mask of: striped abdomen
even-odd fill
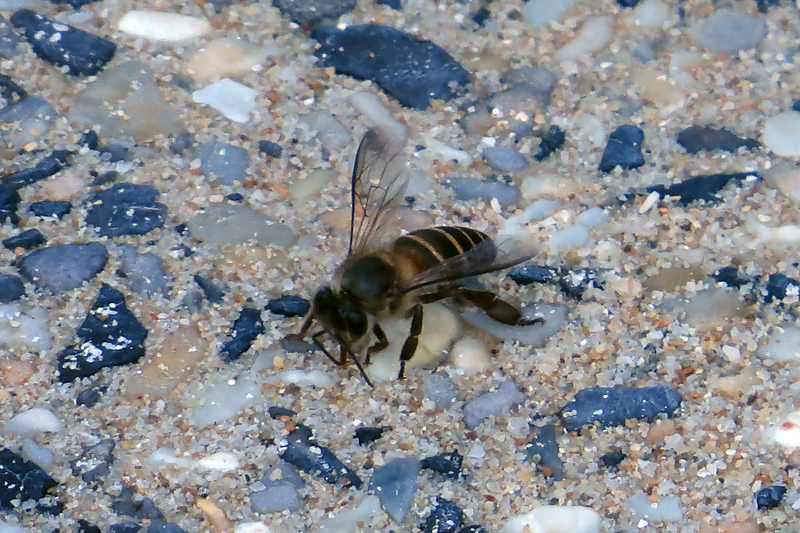
[[[445,226],[439,226],[415,231],[397,239],[392,247],[392,252],[408,259],[416,270],[415,274],[421,273],[446,260],[471,250],[480,243],[490,239],[487,235],[479,231],[467,227]]]

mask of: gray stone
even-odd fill
[[[121,269],[126,275],[132,291],[137,294],[146,296],[159,292],[166,296],[169,290],[166,275],[162,268],[162,260],[157,256],[151,253],[138,253],[134,246],[125,244],[120,247],[122,251],[121,260]]]
[[[475,428],[485,419],[492,416],[497,416],[506,415],[513,404],[521,403],[526,398],[517,385],[512,380],[507,380],[500,385],[495,391],[486,392],[471,399],[464,407],[464,417],[466,426],[471,429]]]
[[[49,288],[55,293],[59,293],[69,291],[79,287],[85,282],[93,278],[105,267],[107,260],[107,251],[105,246],[99,243],[69,244],[52,246],[35,251],[22,258],[18,263],[18,268],[24,276],[38,286]]]
[[[445,372],[436,372],[425,377],[424,382],[424,398],[431,401],[438,407],[443,409],[450,407],[452,403],[456,401],[458,389],[456,385],[450,377]]]
[[[499,181],[490,179],[468,178],[449,178],[444,184],[453,190],[457,199],[466,201],[475,200],[491,201],[495,197],[502,206],[516,204],[521,195],[519,188]]]
[[[412,503],[416,491],[417,477],[421,468],[421,464],[419,460],[408,458],[399,458],[391,461],[374,472],[369,483],[369,489],[377,495],[385,511],[398,523],[402,523]]]
[[[242,244],[253,240],[258,244],[281,246],[287,246],[295,242],[296,237],[291,229],[286,225],[271,221],[265,214],[248,207],[238,204],[215,204],[210,206],[202,213],[189,220],[187,224],[192,237],[200,239],[211,245],[217,246]]]
[[[511,147],[503,146],[496,146],[487,148],[483,152],[483,156],[488,166],[493,169],[501,172],[510,173],[518,172],[524,170],[527,166],[527,162],[523,155]]]
[[[767,34],[767,22],[762,18],[753,16],[736,10],[720,9],[702,22],[692,27],[691,34],[697,42],[709,50],[719,53],[736,54],[740,51],[747,50],[757,47]]]
[[[275,480],[264,483],[265,489],[254,492],[250,495],[251,506],[254,512],[265,514],[279,512],[286,510],[297,510],[303,507],[302,499],[294,486],[289,482],[285,480]]]
[[[250,163],[249,156],[245,148],[221,142],[214,141],[198,145],[195,149],[195,154],[201,159],[201,167],[205,175],[213,178],[218,184],[231,185],[236,181],[242,181],[246,178]]]

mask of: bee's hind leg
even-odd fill
[[[405,363],[413,357],[417,349],[420,335],[422,331],[423,317],[423,308],[422,304],[415,304],[411,311],[412,317],[410,331],[409,335],[404,344],[401,350],[400,357],[400,367],[398,379],[403,379],[405,372]]]
[[[388,338],[386,334],[379,324],[375,323],[373,327],[373,332],[378,340],[368,348],[365,359],[364,364],[369,366],[372,355],[380,352],[387,348],[389,344]]]
[[[458,295],[464,298],[471,303],[486,312],[489,317],[498,322],[508,325],[525,325],[522,314],[516,307],[501,299],[491,291],[477,290],[463,288],[458,291]]]

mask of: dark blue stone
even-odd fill
[[[141,524],[133,522],[124,522],[110,525],[107,533],[138,533],[141,529]]]
[[[38,229],[29,229],[13,237],[7,238],[2,241],[3,246],[8,249],[13,250],[17,248],[21,248],[25,250],[29,250],[45,243],[46,242],[45,238]]]
[[[23,276],[38,286],[49,289],[55,293],[69,291],[77,288],[98,274],[106,265],[108,256],[106,247],[102,243],[93,242],[86,244],[75,244],[55,245],[33,251],[18,261],[17,266]]]
[[[98,146],[99,142],[99,137],[97,133],[93,130],[87,130],[82,136],[78,144],[81,146],[85,146],[91,150],[96,150]]]
[[[455,533],[462,526],[464,517],[463,511],[456,505],[452,502],[441,497],[437,496],[434,500],[432,511],[421,526],[422,531],[426,533]]]
[[[0,273],[0,303],[6,304],[20,299],[25,293],[25,289],[24,284],[20,278],[16,276],[2,273]]]
[[[519,285],[523,286],[534,283],[555,283],[559,281],[560,277],[560,273],[558,269],[543,265],[526,265],[512,268],[507,276]]]
[[[145,352],[144,347],[147,331],[126,306],[124,295],[118,290],[104,283],[88,315],[77,331],[78,342],[62,351],[58,357],[58,365],[59,379],[63,382],[70,382],[76,379],[93,375],[103,368],[138,362]]]
[[[301,316],[305,316],[309,312],[311,304],[307,299],[294,295],[286,295],[279,298],[270,300],[266,306],[265,309],[273,313],[288,317]]]
[[[355,430],[355,437],[358,441],[360,446],[365,446],[379,439],[388,428],[384,427],[361,427]]]
[[[78,522],[79,527],[78,529],[78,533],[102,533],[100,528],[94,525],[83,519],[79,519]]]
[[[57,485],[56,481],[35,464],[21,457],[7,448],[0,448],[0,509],[11,511],[15,509],[12,501],[18,499],[22,501],[38,500],[48,495]]]
[[[280,10],[282,14],[289,17],[292,21],[304,26],[311,27],[326,23],[328,24],[335,23],[341,16],[350,12],[356,7],[357,0],[273,0],[272,4]]]
[[[23,87],[19,85],[8,75],[0,74],[0,96],[7,101],[6,106],[15,104],[16,103],[27,97],[27,93]],[[3,24],[2,18],[0,18],[0,25]]]
[[[44,158],[32,168],[26,169],[4,176],[0,181],[0,183],[8,185],[17,188],[24,187],[45,179],[55,174],[60,171],[68,165],[68,160],[72,153],[66,150],[56,150]]]
[[[18,209],[21,198],[18,192],[18,187],[0,182],[0,223],[10,223],[15,225],[19,223],[19,218],[16,213]]]
[[[167,522],[161,521],[155,521],[150,523],[146,530],[146,533],[187,533],[182,528],[175,524]]]
[[[421,460],[421,467],[441,474],[445,477],[452,478],[456,478],[460,475],[463,460],[463,456],[457,451],[446,453],[428,457]]]
[[[81,391],[76,398],[76,404],[80,406],[85,406],[91,408],[102,400],[102,393],[107,389],[104,387],[93,387]]]
[[[534,157],[535,160],[540,162],[546,159],[553,153],[563,147],[566,136],[564,131],[557,126],[552,125],[546,133],[541,136],[541,141],[539,145],[538,150]]]
[[[530,445],[526,448],[525,453],[529,461],[534,461],[538,464],[550,470],[549,477],[556,481],[560,481],[564,479],[564,474],[563,463],[559,456],[559,451],[555,427],[553,424],[548,424],[537,429],[536,434]]]
[[[163,204],[156,202],[159,192],[154,186],[127,183],[121,183],[113,186],[107,190],[97,193],[90,202],[91,207],[86,218],[86,222],[97,227],[100,234],[104,236],[114,237],[124,235],[143,235],[155,229],[163,227],[167,212],[167,207]]]
[[[35,215],[41,217],[52,217],[61,219],[65,215],[71,212],[72,208],[72,204],[67,201],[41,201],[32,203],[29,207],[29,210]]]
[[[589,268],[581,268],[583,269],[564,270],[560,273],[559,284],[563,292],[569,296],[576,298],[581,298],[584,292],[590,287],[600,288],[602,284],[598,281],[596,271]]]
[[[619,5],[624,8],[631,8],[635,7],[639,4],[641,0],[616,0],[618,5]]]
[[[316,53],[323,67],[334,67],[337,73],[353,76],[357,79],[370,79],[404,106],[425,110],[432,100],[449,100],[456,96],[456,88],[467,84],[470,75],[456,60],[440,47],[433,43],[393,28],[374,24],[350,26],[343,30],[332,27],[321,27],[311,35],[321,43]]]
[[[261,312],[257,309],[248,307],[243,309],[234,323],[231,338],[224,343],[221,349],[220,355],[226,361],[233,361],[237,359],[250,348],[257,336],[265,331],[264,325],[261,316]]]
[[[599,458],[599,463],[603,466],[607,468],[616,468],[627,456],[623,452],[619,451],[614,451],[606,453]]]
[[[242,194],[238,193],[231,193],[226,196],[227,199],[232,202],[241,202],[244,200],[244,196]]]
[[[619,127],[611,134],[600,162],[599,169],[602,172],[610,172],[618,166],[624,169],[634,169],[643,166],[645,162],[644,157],[641,151],[644,134],[640,128],[632,125],[624,125]]]
[[[677,203],[684,206],[699,200],[704,200],[710,202],[717,202],[720,198],[718,194],[723,188],[731,182],[739,183],[751,176],[757,176],[753,173],[733,173],[729,174],[719,174],[695,176],[669,186],[659,185],[646,188],[647,193],[658,192],[663,198],[677,198]]]
[[[787,490],[785,486],[779,485],[773,485],[762,488],[756,495],[757,510],[768,509],[772,509],[780,505]]]
[[[583,389],[563,408],[561,414],[566,431],[577,431],[584,426],[597,423],[604,428],[623,424],[629,419],[652,421],[660,414],[672,415],[680,406],[682,399],[680,393],[674,388],[662,386],[640,387],[617,387],[613,388],[601,387]]]
[[[779,273],[769,275],[766,287],[766,300],[768,303],[774,300],[783,300],[787,295],[790,287],[794,287],[796,290],[800,289],[800,281]]]
[[[741,138],[732,132],[723,128],[719,129],[701,126],[692,126],[681,131],[677,137],[677,141],[689,154],[695,154],[701,151],[710,151],[719,150],[731,152],[735,152],[742,147],[753,149],[761,146],[756,140],[745,138]]]
[[[272,406],[268,408],[269,415],[274,419],[278,419],[284,417],[290,418],[296,415],[297,413],[290,409],[278,406]]]
[[[101,159],[112,163],[116,162],[129,160],[131,151],[127,146],[115,143],[110,144],[97,146],[97,151],[99,151],[101,155]]]
[[[724,283],[730,287],[738,288],[752,282],[753,280],[740,272],[737,267],[730,266],[728,267],[723,267],[712,276],[716,281]]]
[[[485,7],[479,7],[475,12],[471,13],[471,18],[475,24],[482,28],[485,24],[491,17],[491,11]]]
[[[119,515],[130,516],[134,518],[145,519],[157,521],[163,520],[164,516],[163,512],[157,507],[152,499],[148,498],[138,498],[132,489],[125,487],[121,491],[118,497],[112,501],[112,510]]]
[[[90,76],[98,73],[114,56],[116,49],[116,45],[110,41],[60,22],[56,23],[28,9],[23,9],[14,13],[10,19],[13,25],[18,28],[24,28],[25,35],[37,56],[50,63],[60,67],[66,67],[69,74],[79,76]]]
[[[266,140],[261,140],[258,144],[259,152],[263,154],[268,157],[280,158],[282,154],[282,147],[278,144],[274,142]]]
[[[98,1],[99,0],[50,0],[51,3],[59,5],[70,5],[73,9],[78,10],[84,6],[89,5]]]
[[[194,279],[203,292],[207,300],[214,303],[222,302],[224,295],[224,291],[221,289],[209,279],[204,277],[199,274],[195,274]]]
[[[376,0],[376,4],[385,6],[397,11],[402,11],[402,5],[401,0]]]
[[[282,459],[293,466],[309,474],[322,479],[330,484],[337,484],[342,483],[359,489],[362,484],[361,479],[350,469],[345,465],[327,448],[318,444],[309,427],[300,425],[289,433],[285,440],[279,447],[279,452]]]

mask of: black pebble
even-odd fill
[[[20,233],[16,236],[5,239],[2,242],[3,246],[8,249],[13,250],[17,248],[21,248],[25,250],[29,250],[45,243],[46,241],[41,232],[37,229],[30,229]]]
[[[181,236],[185,236],[189,235],[189,230],[187,224],[183,223],[178,225],[174,227],[174,229],[177,234]]]
[[[21,198],[18,192],[18,187],[0,182],[0,223],[10,223],[15,225],[19,223],[19,218],[16,213],[18,209]]]
[[[34,463],[23,458],[6,448],[0,448],[0,508],[9,511],[15,510],[12,500],[18,499],[22,501],[38,500],[48,495],[51,490],[57,486],[57,482]]]
[[[118,290],[104,283],[90,312],[77,331],[78,342],[62,351],[58,357],[58,365],[59,379],[63,382],[71,382],[78,378],[91,376],[103,368],[138,362],[144,354],[144,342],[147,336],[147,331],[126,306],[124,295]],[[113,320],[108,319],[113,315]]]
[[[110,41],[60,22],[56,23],[27,9],[23,9],[14,13],[10,19],[15,27],[24,28],[25,35],[37,56],[50,63],[60,67],[66,67],[69,74],[81,76],[90,76],[98,73],[114,56],[116,49],[116,45]]]
[[[112,502],[112,508],[113,512],[119,515],[130,516],[134,518],[154,520],[163,520],[164,516],[163,512],[159,510],[152,499],[138,497],[131,489],[126,487],[120,493]]]
[[[326,447],[319,445],[314,438],[310,428],[300,425],[289,433],[285,440],[279,444],[279,452],[282,459],[293,466],[309,474],[320,478],[330,484],[337,484],[342,483],[359,489],[363,481],[350,469],[345,465]]]
[[[468,84],[470,74],[447,52],[435,44],[394,28],[375,24],[349,26],[342,31],[333,26],[320,28],[311,35],[321,43],[316,53],[323,67],[334,67],[337,73],[352,76],[357,79],[370,79],[404,106],[425,110],[432,100],[449,100],[456,96],[456,88]]]
[[[195,274],[194,280],[204,293],[206,299],[214,303],[218,303],[223,301],[224,291],[221,289],[209,279],[198,274]]]
[[[731,266],[727,267],[723,267],[712,276],[716,281],[724,283],[730,287],[738,288],[754,281],[740,272],[738,268]]]
[[[113,170],[104,172],[95,177],[92,183],[92,186],[96,186],[105,185],[117,181],[120,177],[119,172]]]
[[[781,503],[786,491],[786,487],[781,485],[773,485],[762,488],[756,495],[757,510],[768,509],[772,509],[778,507]]]
[[[565,269],[560,273],[559,284],[563,292],[569,296],[580,299],[585,291],[590,287],[601,288],[601,284],[597,278],[597,273],[593,269],[587,268],[570,270]]]
[[[562,420],[567,431],[577,431],[584,426],[598,422],[602,428],[624,424],[627,419],[638,419],[652,421],[660,414],[672,415],[680,406],[682,399],[680,393],[674,388],[662,386],[638,387],[599,387],[583,389],[561,410]]]
[[[76,396],[76,404],[80,406],[92,407],[101,401],[103,392],[105,391],[105,387],[92,387],[83,390]]]
[[[280,158],[282,154],[282,147],[278,144],[274,142],[266,140],[261,140],[258,144],[259,151],[267,157]]]
[[[33,168],[25,169],[2,177],[1,183],[17,188],[27,186],[45,179],[59,172],[69,164],[69,159],[72,153],[65,150],[55,150],[49,155],[40,160]]]
[[[0,303],[6,304],[20,299],[25,293],[25,289],[24,284],[20,278],[14,275],[0,273]]]
[[[100,528],[94,525],[83,519],[79,519],[78,522],[79,527],[78,530],[79,533],[102,533]]]
[[[142,525],[134,522],[124,522],[110,525],[107,533],[138,533],[141,529]]]
[[[599,463],[603,466],[607,468],[616,468],[627,456],[623,452],[619,451],[614,451],[606,453],[599,458]]]
[[[91,207],[86,218],[86,222],[97,227],[100,234],[104,236],[114,237],[124,235],[143,235],[155,229],[163,227],[167,212],[167,207],[163,204],[156,202],[159,192],[154,186],[126,183],[120,183],[96,194],[90,201]]]
[[[296,412],[290,409],[282,407],[276,406],[272,406],[268,408],[269,415],[274,419],[278,419],[284,417],[288,417],[290,418],[296,415]]]
[[[355,437],[358,441],[360,446],[365,446],[379,439],[388,428],[384,427],[361,427],[355,430]]]
[[[718,129],[702,126],[692,126],[685,129],[678,134],[677,141],[688,153],[695,154],[703,150],[707,151],[720,150],[732,152],[736,151],[741,147],[745,147],[749,149],[758,148],[759,144],[756,140],[745,138],[741,138],[732,132],[723,128]]]
[[[226,196],[227,199],[232,202],[241,202],[244,200],[244,196],[240,193],[231,193]]]
[[[482,28],[485,24],[491,17],[491,11],[485,7],[479,7],[475,12],[471,13],[471,17],[474,23]]]
[[[273,313],[289,317],[304,316],[309,312],[311,303],[307,299],[294,295],[286,295],[279,298],[270,300],[266,306],[265,309]]]
[[[78,10],[82,7],[94,3],[99,0],[50,0],[51,3],[59,5],[70,5],[73,9]]]
[[[477,525],[472,525],[462,529],[457,533],[489,533],[487,529],[481,526]]]
[[[767,303],[771,302],[774,300],[783,300],[787,295],[790,287],[794,287],[796,291],[800,286],[800,281],[779,273],[769,275],[766,287],[766,299]]]
[[[73,476],[79,476],[86,483],[90,484],[103,482],[111,471],[110,466],[114,459],[114,450],[116,445],[113,438],[107,438],[85,449],[79,458],[71,463],[72,471]]]
[[[358,0],[273,0],[272,4],[280,10],[282,14],[288,16],[293,22],[310,27],[314,27],[320,24],[326,23],[330,24],[336,22],[339,17],[352,11],[356,6]]]
[[[546,159],[553,153],[563,147],[566,136],[564,131],[557,126],[554,125],[549,128],[548,132],[541,135],[541,141],[539,145],[538,150],[534,157],[535,160],[540,162]]]
[[[780,0],[756,0],[758,11],[761,13],[767,13],[769,7],[776,7],[780,6],[781,2]]]
[[[598,168],[602,172],[610,172],[619,165],[624,169],[634,169],[643,166],[645,162],[644,157],[641,151],[644,134],[640,128],[632,125],[624,125],[619,127],[611,133],[600,163]]]
[[[78,144],[81,146],[85,146],[92,150],[96,150],[98,146],[99,142],[99,137],[97,133],[93,130],[87,130],[82,136]]]
[[[191,133],[186,132],[176,136],[174,140],[169,144],[169,150],[176,154],[181,154],[190,148],[194,146],[195,142],[194,137]]]
[[[28,94],[23,87],[18,84],[9,76],[4,74],[0,74],[0,97],[6,100],[6,107],[13,105],[26,98]],[[0,28],[5,23],[4,19],[0,18]],[[0,33],[0,39],[2,39],[2,33]]]
[[[460,475],[463,460],[463,456],[457,451],[454,451],[425,458],[421,460],[421,467],[441,474],[445,477],[452,478],[456,478]]]
[[[618,5],[619,5],[624,8],[631,8],[635,7],[639,4],[641,0],[616,0]]]
[[[438,496],[434,499],[433,509],[421,526],[422,531],[426,533],[455,533],[462,526],[464,517],[463,512],[459,507],[450,501]]]
[[[150,523],[146,530],[146,533],[187,533],[182,528],[175,524],[167,522],[161,521],[155,521]]]
[[[534,283],[557,283],[560,279],[560,273],[558,269],[552,267],[541,265],[528,265],[524,266],[518,266],[511,269],[507,276],[520,286],[528,285]]]
[[[794,102],[791,109],[796,112],[800,112],[800,99]]]
[[[402,11],[402,5],[401,0],[376,0],[376,4],[386,6],[394,10],[398,11]]]
[[[248,307],[243,309],[234,323],[230,339],[223,344],[220,355],[224,360],[229,362],[238,359],[242,354],[248,350],[257,336],[265,331],[264,325],[261,316],[261,312],[257,309]]]
[[[647,193],[658,192],[661,196],[670,198],[677,197],[677,203],[685,206],[695,201],[702,200],[713,202],[719,201],[718,192],[731,182],[739,183],[751,176],[757,176],[753,173],[733,173],[729,174],[718,174],[693,176],[681,182],[676,183],[669,186],[659,185],[650,187],[646,189]]]
[[[29,207],[29,210],[35,215],[41,217],[52,217],[60,219],[65,215],[71,212],[72,208],[72,204],[67,201],[41,201],[32,203]]]
[[[115,143],[97,146],[97,150],[101,155],[101,160],[113,163],[130,159],[130,154],[131,150],[127,147],[123,145]]]
[[[556,434],[555,425],[548,424],[537,429],[536,434],[530,445],[526,448],[525,453],[529,461],[534,461],[536,456],[538,456],[537,464],[547,468],[551,471],[550,477],[556,481],[560,481],[564,479],[564,474],[563,463],[559,456],[559,449]]]

